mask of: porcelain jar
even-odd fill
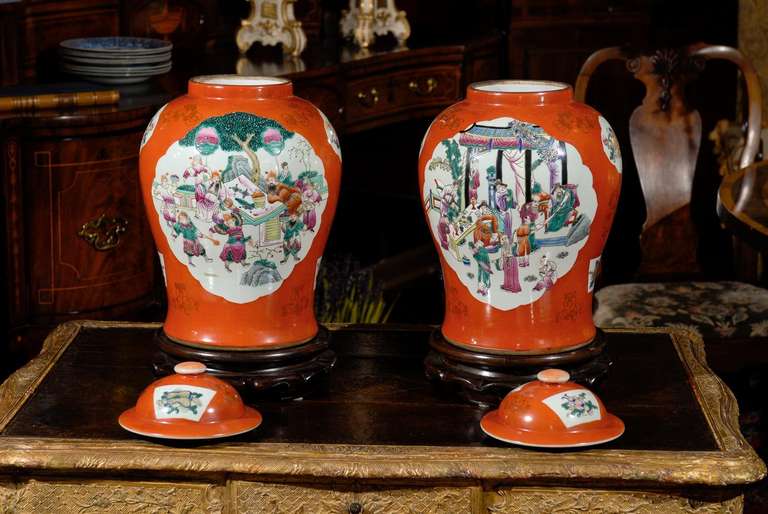
[[[325,116],[312,104],[293,95],[291,82],[281,78],[219,75],[191,78],[187,94],[168,103],[150,121],[141,144],[140,169],[143,199],[164,274],[168,299],[168,312],[163,328],[165,335],[177,342],[202,348],[259,350],[300,344],[314,337],[319,329],[314,316],[314,286],[323,251],[329,233],[339,193],[341,158],[337,135]]]
[[[447,341],[476,351],[509,354],[541,354],[562,352],[590,343],[596,333],[591,306],[595,276],[617,204],[621,179],[621,159],[616,138],[606,120],[590,107],[574,101],[570,85],[540,81],[496,81],[470,84],[466,99],[446,109],[432,123],[424,139],[419,157],[419,184],[425,214],[441,261],[445,290],[445,316],[441,331]]]

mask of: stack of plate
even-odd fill
[[[83,38],[64,40],[59,46],[62,70],[94,82],[106,84],[131,84],[144,81],[152,76],[167,73],[171,68],[171,57],[172,43],[156,39],[128,37],[98,37],[96,38]]]

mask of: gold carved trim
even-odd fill
[[[591,481],[593,486],[614,485],[630,482],[696,485],[737,485],[755,482],[765,476],[765,466],[738,431],[738,407],[731,392],[707,367],[702,339],[691,332],[678,329],[627,329],[608,332],[649,333],[670,333],[674,344],[687,370],[696,395],[719,447],[720,451],[680,452],[613,450],[598,449],[553,454],[516,448],[306,444],[216,442],[196,448],[192,459],[188,450],[140,440],[72,440],[52,438],[39,439],[0,437],[0,469],[22,470],[123,472],[127,471],[201,473],[224,476],[234,473],[248,476],[289,475],[295,477],[323,477],[327,480],[401,479],[408,482],[444,480],[504,482],[529,479],[574,478]],[[148,324],[78,321],[65,324],[53,331],[46,341],[42,353],[0,386],[0,427],[4,427],[49,371],[55,361],[82,328],[158,328],[161,324]]]
[[[231,481],[232,504],[237,512],[247,512],[251,514],[292,514],[304,512],[320,513],[363,512],[397,514],[467,514],[481,511],[481,502],[480,487],[416,487],[378,486],[324,485]],[[352,506],[359,505],[359,511]]]
[[[47,337],[44,343],[40,354],[29,362],[26,366],[18,370],[0,385],[0,432],[4,428],[33,392],[48,372],[63,351],[74,339],[80,330],[81,325],[76,323],[65,323],[55,328]]]
[[[618,513],[649,514],[662,512],[666,514],[688,514],[741,513],[743,509],[743,497],[739,495],[719,497],[695,497],[683,496],[673,492],[597,490],[591,490],[564,488],[504,488],[486,493],[486,506],[488,514],[505,513],[535,514],[545,512],[580,512],[597,514]]]
[[[26,365],[18,370],[0,385],[0,433],[27,399],[36,389],[43,380],[60,356],[75,338],[82,328],[109,328],[132,327],[158,328],[162,325],[156,323],[148,324],[121,322],[87,321],[70,321],[57,326],[45,339],[40,353]]]
[[[225,511],[225,487],[206,484],[138,481],[132,482],[103,480],[93,481],[44,480],[32,479],[22,482],[4,481],[0,478],[0,513],[33,513],[54,512],[58,514],[119,513],[129,512],[154,513],[163,513],[174,512],[220,514]]]

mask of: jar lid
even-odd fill
[[[181,362],[174,367],[175,374],[159,379],[148,386],[140,395],[135,406],[122,413],[118,420],[119,424],[128,431],[144,436],[171,439],[203,439],[227,437],[245,433],[261,425],[262,417],[258,411],[245,405],[235,388],[222,380],[208,374],[205,365],[199,362]]]
[[[537,374],[537,380],[524,384],[507,394],[497,410],[488,413],[481,419],[481,429],[490,436],[505,442],[527,446],[561,448],[595,445],[616,439],[624,433],[624,424],[619,418],[608,412],[600,399],[591,391],[570,380],[570,376],[566,371],[558,369],[546,369]]]

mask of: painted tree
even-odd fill
[[[287,151],[290,157],[299,161],[304,165],[305,171],[310,171],[310,161],[312,153],[312,148],[309,143],[305,140],[300,140],[292,147]]]
[[[271,128],[278,131],[284,140],[291,138],[295,133],[287,130],[275,120],[265,118],[242,112],[234,112],[226,115],[208,118],[188,132],[178,143],[182,146],[196,146],[196,141],[199,130],[209,134],[212,128],[219,137],[218,145],[222,150],[231,152],[240,151],[244,152],[251,161],[254,180],[257,184],[260,178],[261,169],[256,152],[259,148],[266,147],[261,134]]]
[[[445,146],[446,152],[446,156],[450,168],[452,179],[455,182],[462,179],[461,156],[458,143],[452,139],[450,139],[441,141],[441,145]],[[466,195],[463,194],[464,187],[461,187],[458,192],[460,198],[458,199],[461,206],[464,206],[466,201]],[[464,181],[466,181],[468,177],[463,177]]]

